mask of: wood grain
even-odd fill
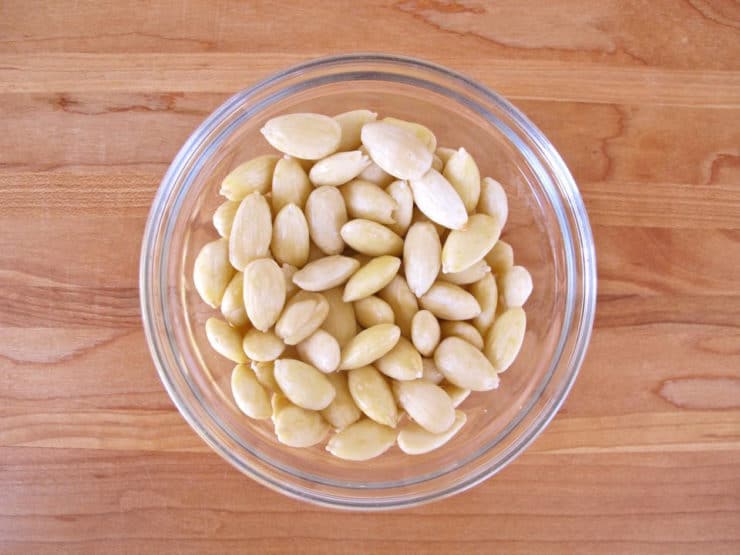
[[[424,0],[389,2],[220,2],[52,3],[6,0],[0,4],[0,351],[0,553],[281,553],[298,550],[302,553],[737,553],[740,549],[740,166],[740,6],[731,0],[500,2]],[[549,136],[573,171],[589,210],[598,252],[599,298],[594,337],[582,372],[562,411],[532,447],[499,475],[461,496],[416,509],[369,515],[332,512],[290,500],[244,478],[208,449],[175,411],[155,373],[139,322],[137,259],[149,204],[169,161],[196,125],[229,95],[286,66],[314,57],[349,51],[384,51],[423,57],[459,70],[508,96]]]

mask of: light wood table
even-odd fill
[[[740,553],[740,7],[730,0],[592,2],[587,0],[485,2],[481,1],[317,2],[33,2],[5,0],[0,4],[0,547],[2,553],[457,553]],[[582,190],[592,222],[598,254],[599,292],[596,326],[589,354],[571,396],[546,432],[523,456],[490,481],[458,497],[411,510],[381,514],[344,514],[290,500],[247,479],[206,448],[177,413],[159,381],[145,345],[138,308],[137,258],[148,207],[167,165],[191,131],[229,95],[282,68],[316,56],[354,51],[385,51],[422,57],[465,73],[509,97],[540,126],[564,156]]]

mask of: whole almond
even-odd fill
[[[235,273],[234,269],[229,262],[228,240],[223,238],[208,243],[202,247],[194,262],[193,275],[194,286],[203,301],[212,307],[216,307],[220,305],[226,289]]]
[[[323,291],[340,285],[344,283],[357,271],[360,266],[359,262],[353,258],[340,255],[333,255],[317,259],[309,263],[293,275],[293,282],[302,289],[309,291]]]
[[[423,308],[430,311],[438,318],[448,320],[467,320],[475,317],[480,314],[481,309],[474,296],[459,286],[445,282],[438,281],[431,287],[427,293],[420,298],[420,303]]]
[[[348,372],[348,385],[351,396],[359,409],[371,419],[386,426],[395,427],[398,419],[398,413],[395,400],[391,389],[386,380],[378,370],[371,366],[359,367]]]
[[[403,257],[405,277],[412,292],[418,297],[424,295],[436,280],[441,267],[441,243],[438,235],[434,227],[431,223],[418,222],[411,225],[405,239]]]
[[[338,151],[343,151],[354,150],[360,147],[361,143],[361,130],[363,125],[377,119],[377,113],[371,111],[366,109],[358,109],[339,114],[333,117],[339,124],[341,128],[341,140]]]
[[[316,189],[311,192],[306,202],[305,213],[309,228],[310,238],[326,255],[340,254],[343,250],[345,245],[340,233],[341,228],[348,220],[346,208],[342,195],[336,187],[324,186]]]
[[[413,317],[419,309],[417,299],[410,289],[405,279],[400,275],[396,275],[390,283],[378,293],[378,296],[389,304],[393,310],[396,324],[400,327],[402,334],[408,338],[411,337],[411,324]]]
[[[275,259],[281,264],[289,264],[296,267],[303,267],[308,260],[310,243],[308,225],[304,214],[297,205],[291,203],[284,206],[277,215],[274,222],[271,244],[271,251]]]
[[[488,273],[480,280],[470,286],[470,292],[477,300],[481,308],[481,313],[473,319],[473,324],[481,334],[485,334],[492,324],[494,320],[496,312],[498,300],[498,290],[496,281],[492,274]]]
[[[428,431],[437,434],[445,432],[453,425],[455,417],[455,410],[451,400],[442,388],[423,379],[417,379],[410,381],[398,381],[394,383],[393,389],[399,404],[415,422]]]
[[[405,236],[408,229],[411,224],[413,213],[414,204],[413,195],[406,181],[396,180],[385,188],[386,193],[390,195],[396,203],[396,207],[391,213],[391,220],[394,222],[389,224],[390,229],[400,236]]]
[[[396,201],[378,185],[361,179],[356,179],[339,188],[344,198],[348,213],[351,218],[364,218],[384,224],[393,224],[394,220],[392,216],[393,212],[397,207]]]
[[[340,144],[341,136],[341,128],[338,122],[325,115],[309,113],[293,113],[275,117],[267,121],[261,132],[268,142],[279,151],[294,157],[309,160],[318,160],[336,152]]]
[[[260,193],[255,192],[247,196],[241,203],[235,216],[229,241],[229,254],[231,265],[238,270],[243,271],[246,265],[253,260],[265,257],[269,254],[269,249],[272,236],[272,217],[268,203]]]
[[[422,358],[422,378],[425,380],[438,385],[444,380],[444,376],[439,371],[436,366],[432,358]]]
[[[439,275],[439,279],[458,285],[466,285],[471,284],[480,280],[485,276],[490,274],[491,267],[486,263],[485,259],[482,259],[465,269],[459,272],[446,273],[442,273]]]
[[[293,405],[289,400],[287,406],[284,406],[274,418],[274,429],[279,442],[292,447],[303,448],[315,445],[322,442],[329,430],[329,425],[318,412]]]
[[[423,372],[422,359],[420,354],[408,339],[400,337],[394,347],[387,353],[374,362],[375,367],[382,373],[387,376],[397,380],[411,380],[422,377]]]
[[[368,328],[379,324],[388,323],[393,324],[395,320],[393,310],[389,304],[385,301],[376,296],[368,296],[354,302],[354,309],[357,321],[364,328]]]
[[[355,461],[363,461],[371,459],[380,455],[387,451],[396,441],[397,432],[393,429],[368,419],[363,419],[347,427],[331,437],[327,443],[326,450],[335,456],[341,459]]]
[[[466,209],[469,213],[474,211],[479,201],[481,190],[481,181],[479,169],[473,158],[464,148],[460,148],[449,159],[444,167],[443,175],[455,189],[463,201]]]
[[[234,276],[225,290],[221,303],[221,312],[228,323],[236,327],[241,327],[247,325],[249,321],[245,308],[243,298],[243,272],[237,272]]]
[[[411,337],[414,346],[422,356],[428,357],[432,355],[440,340],[441,333],[440,324],[434,315],[427,310],[422,310],[416,313],[412,320]]]
[[[379,223],[365,219],[354,219],[343,225],[341,229],[341,236],[345,243],[358,252],[371,256],[391,255],[396,256],[400,255],[403,249],[403,240],[391,230]]]
[[[286,291],[284,277],[282,271],[275,261],[271,259],[263,258],[251,262],[245,267],[244,272],[243,290],[244,304],[248,316],[254,327],[264,333],[273,326],[282,312],[286,299]]]
[[[249,359],[259,362],[268,362],[276,359],[285,351],[285,343],[272,331],[262,332],[256,329],[252,328],[245,333],[242,343],[242,347]]]
[[[422,142],[431,153],[435,152],[437,142],[435,136],[431,130],[425,126],[421,124],[391,117],[386,117],[381,121],[392,124],[410,131]]]
[[[458,193],[444,176],[435,170],[431,169],[419,177],[410,179],[409,184],[412,190],[416,206],[431,220],[449,229],[461,229],[467,224],[468,216],[464,203]]]
[[[240,202],[227,200],[220,205],[215,211],[212,220],[215,228],[221,237],[228,238],[230,234],[234,218]]]
[[[486,255],[485,258],[486,262],[490,265],[492,273],[497,276],[503,275],[508,269],[512,267],[514,263],[513,250],[511,246],[506,242],[500,239]]]
[[[400,329],[396,326],[392,324],[381,324],[362,331],[346,344],[342,351],[342,355],[339,368],[343,370],[357,368],[370,364],[389,352],[396,344],[400,337]]]
[[[287,359],[277,359],[274,364],[274,377],[284,395],[294,404],[305,409],[314,410],[320,410],[326,408],[331,402],[335,395],[335,390],[327,378],[316,368],[299,360]]]
[[[309,175],[310,181],[316,186],[339,186],[352,180],[356,177],[365,169],[369,166],[371,162],[369,156],[358,150],[344,152],[338,152],[320,160],[311,169]]]
[[[342,298],[343,294],[343,288],[337,287],[322,292],[330,307],[328,316],[322,324],[322,328],[332,335],[338,342],[342,349],[357,333],[357,321],[352,303],[345,303]]]
[[[359,420],[362,414],[352,398],[348,386],[348,372],[334,372],[325,375],[335,389],[335,396],[331,403],[324,409],[320,411],[325,420],[335,429],[340,430]]]
[[[484,346],[484,341],[480,332],[471,323],[460,321],[445,321],[440,324],[440,333],[442,338],[453,337],[458,337],[468,342],[476,348],[482,350]]]
[[[493,216],[502,228],[506,224],[508,216],[508,202],[506,194],[501,184],[497,181],[489,177],[485,177],[481,183],[481,190],[480,197],[477,208],[477,212]]]
[[[318,329],[310,336],[296,345],[297,350],[299,355],[303,361],[313,366],[323,373],[329,373],[333,372],[338,368],[341,356],[341,350],[338,342],[333,336],[323,329]]]
[[[242,339],[240,333],[234,328],[227,323],[217,318],[211,317],[206,321],[205,328],[207,340],[214,350],[223,356],[237,363],[243,363],[247,362],[247,358],[241,346]]]
[[[432,154],[423,142],[417,138],[415,134],[407,129],[385,122],[371,122],[364,125],[361,132],[362,143],[375,163],[388,173],[399,179],[409,179],[421,177],[431,168],[432,160]]]
[[[453,406],[456,408],[470,396],[472,390],[459,387],[449,382],[446,382],[440,386],[445,390],[445,391],[453,402]]]
[[[289,300],[275,326],[275,333],[288,345],[295,345],[313,334],[323,323],[329,313],[329,305],[327,301],[320,293],[300,291]]]
[[[401,262],[399,258],[385,255],[375,258],[354,273],[345,286],[343,298],[344,302],[350,302],[370,296],[382,289],[394,278],[400,268]]]
[[[220,194],[233,201],[240,201],[248,195],[255,192],[263,194],[268,192],[271,184],[274,169],[279,159],[278,156],[269,154],[257,157],[242,164],[237,167],[228,174],[221,183]]]
[[[288,157],[280,159],[277,163],[274,170],[272,181],[271,197],[273,213],[277,213],[286,205],[292,203],[303,209],[309,195],[313,188],[305,171],[297,159]]]
[[[451,231],[446,240],[442,249],[442,272],[447,273],[461,272],[481,260],[493,247],[498,240],[501,232],[501,227],[495,218],[484,214],[473,214],[469,219],[465,229]]]
[[[400,431],[397,439],[399,447],[405,454],[416,455],[427,453],[440,447],[450,441],[460,430],[466,422],[467,418],[464,412],[460,411],[455,411],[455,417],[452,426],[447,430],[441,433],[435,434],[426,430],[414,422],[407,423]]]
[[[236,405],[243,413],[252,418],[257,419],[263,419],[270,418],[272,411],[270,399],[266,390],[258,381],[253,372],[246,364],[239,364],[233,370],[231,376],[231,389]]]
[[[457,337],[448,337],[441,342],[434,354],[434,360],[437,367],[448,381],[459,387],[476,391],[485,391],[497,388],[499,384],[499,378],[496,371],[484,354],[466,341]]]
[[[485,355],[497,372],[504,372],[509,368],[521,349],[526,331],[526,314],[520,306],[508,309],[498,316],[489,330],[485,340]]]
[[[533,289],[532,279],[530,274],[523,266],[513,266],[500,276],[499,281],[501,285],[502,295],[503,300],[506,307],[519,307],[523,306],[529,297]]]

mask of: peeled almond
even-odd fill
[[[240,364],[233,369],[231,377],[231,388],[234,399],[237,406],[243,413],[252,418],[257,419],[263,419],[270,418],[272,411],[270,399],[266,390],[258,381],[253,372],[247,365]]]
[[[453,402],[453,406],[456,408],[470,396],[472,390],[461,388],[451,383],[447,382],[441,386],[445,391]]]
[[[256,361],[252,361],[251,366],[256,378],[261,385],[272,392],[280,392],[279,386],[275,380],[274,375],[274,361],[268,361],[264,362]]]
[[[400,330],[397,325],[389,324],[381,324],[362,331],[346,344],[342,351],[342,356],[339,368],[343,370],[357,368],[370,364],[389,352],[396,344],[400,337]]]
[[[364,125],[361,132],[362,142],[375,163],[388,173],[399,179],[410,179],[420,177],[431,168],[432,160],[432,154],[421,140],[412,132],[407,129],[385,122],[371,122]]]
[[[271,243],[271,252],[277,262],[281,264],[288,264],[298,267],[305,265],[308,259],[310,242],[308,226],[305,216],[299,207],[292,203],[284,206],[275,218]]]
[[[295,345],[307,338],[319,328],[327,317],[329,310],[329,305],[327,301],[320,293],[300,291],[289,300],[275,326],[275,333],[288,345]]]
[[[485,259],[491,268],[493,274],[497,276],[503,275],[514,264],[513,251],[512,247],[506,242],[500,239],[486,255]]]
[[[388,123],[404,128],[412,132],[426,147],[431,153],[435,152],[437,142],[434,134],[430,129],[423,125],[415,122],[411,122],[391,117],[386,117],[381,121]]]
[[[272,179],[274,169],[279,159],[277,155],[263,155],[248,161],[240,165],[229,173],[222,182],[220,190],[220,194],[233,201],[240,201],[248,195],[255,192],[264,194],[268,192]]]
[[[241,327],[247,325],[249,321],[245,308],[243,298],[243,273],[237,272],[230,282],[225,291],[221,303],[221,312],[228,323],[236,327]]]
[[[393,310],[389,304],[385,301],[376,296],[368,296],[354,302],[354,309],[357,321],[364,328],[368,328],[379,324],[388,323],[393,324],[395,320]]]
[[[485,391],[497,388],[499,384],[499,378],[496,371],[484,354],[468,342],[457,337],[448,337],[441,342],[434,354],[434,360],[437,367],[448,381],[459,387],[476,391]]]
[[[422,359],[420,354],[408,339],[400,337],[394,347],[387,353],[374,362],[375,367],[382,373],[387,376],[397,380],[412,380],[422,377],[423,372]]]
[[[324,439],[329,430],[329,425],[318,412],[306,409],[290,404],[281,409],[274,418],[274,429],[279,442],[291,447],[304,448],[318,444]]]
[[[407,233],[403,250],[404,271],[407,282],[412,292],[418,297],[424,295],[436,280],[441,267],[441,243],[438,235],[432,223],[418,222],[411,225]]]
[[[324,186],[316,189],[310,193],[306,202],[305,213],[309,228],[310,238],[319,248],[324,253],[328,255],[339,254],[343,251],[345,245],[340,233],[341,228],[348,220],[346,208],[343,197],[336,187]]]
[[[406,182],[401,180],[397,180],[388,185],[385,191],[396,202],[396,206],[392,212],[390,217],[393,222],[388,224],[390,229],[400,236],[405,236],[410,225],[413,214],[414,202],[411,190]]]
[[[228,240],[223,238],[208,243],[202,247],[194,262],[193,277],[194,286],[203,301],[212,307],[216,307],[220,305],[226,289],[235,273],[234,269],[229,262],[229,255]]]
[[[238,270],[243,271],[246,265],[253,260],[268,256],[272,233],[272,217],[269,206],[265,198],[259,193],[255,192],[247,196],[241,203],[235,216],[229,241],[229,254],[231,265]]]
[[[351,218],[363,218],[385,224],[393,224],[394,220],[392,216],[393,212],[397,207],[396,201],[378,185],[361,179],[356,179],[342,186],[340,190],[344,198],[348,213]]]
[[[441,160],[444,165],[449,161],[449,159],[458,151],[452,148],[442,147],[438,147],[435,152],[435,153]]]
[[[322,373],[312,366],[301,361],[290,359],[279,359],[274,362],[274,377],[284,395],[294,404],[305,409],[314,410],[320,410],[326,408],[331,402],[335,395],[335,390],[327,378]]]
[[[377,120],[377,113],[371,111],[366,109],[358,109],[339,114],[333,117],[339,124],[341,128],[341,140],[338,151],[344,151],[353,150],[359,148],[361,144],[361,130],[364,124]]]
[[[325,157],[335,152],[339,148],[341,137],[341,128],[338,122],[325,115],[310,113],[293,113],[275,117],[267,121],[261,132],[268,142],[279,151],[294,157],[309,160],[317,160]]]
[[[425,295],[420,298],[420,303],[423,309],[428,310],[438,318],[448,320],[468,320],[480,314],[481,308],[473,295],[457,285],[445,282],[436,282]]]
[[[450,439],[456,435],[466,422],[467,418],[464,412],[460,411],[455,411],[455,417],[452,426],[447,430],[441,433],[434,434],[426,430],[413,421],[404,426],[399,433],[397,438],[399,447],[404,453],[411,455],[417,455],[427,453],[436,449],[447,443]]]
[[[447,273],[440,274],[440,279],[458,285],[467,285],[479,281],[486,275],[490,274],[490,266],[482,259],[465,269],[459,272]]]
[[[247,358],[241,346],[242,340],[241,334],[227,323],[217,318],[211,317],[206,321],[205,328],[207,338],[212,348],[221,355],[237,363],[243,363],[247,362]]]
[[[352,424],[331,437],[328,442],[326,448],[332,455],[342,459],[354,461],[365,461],[381,455],[391,447],[396,441],[397,432],[393,429],[370,420],[365,419]]]
[[[438,370],[432,358],[422,358],[422,369],[423,367],[422,378],[425,380],[438,385],[444,380],[444,376]]]
[[[248,316],[254,327],[264,333],[273,326],[282,312],[286,299],[286,293],[284,277],[282,271],[275,261],[271,259],[263,258],[251,262],[245,267],[243,287],[244,304]]]
[[[495,218],[484,214],[475,214],[469,217],[467,226],[462,230],[453,230],[448,236],[442,249],[442,272],[447,273],[461,272],[481,260],[493,247],[498,240],[501,233],[501,226]]]
[[[239,201],[233,201],[227,200],[216,209],[213,216],[213,225],[221,237],[229,238],[234,218],[239,205]]]
[[[465,340],[478,349],[482,350],[484,346],[484,341],[480,332],[471,323],[460,321],[445,321],[440,324],[441,336],[442,338],[453,337],[458,337]]]
[[[271,331],[263,332],[253,328],[245,333],[242,343],[243,350],[251,360],[259,362],[267,362],[275,360],[282,354],[285,349],[285,344],[276,334]]]
[[[500,278],[503,300],[506,307],[519,307],[523,306],[531,294],[533,287],[532,279],[530,274],[523,266],[513,266],[506,271]]]
[[[350,247],[359,252],[371,256],[391,255],[396,256],[400,255],[403,249],[403,240],[391,230],[379,223],[365,219],[354,219],[343,225],[341,229],[341,237]]]
[[[492,274],[488,273],[482,279],[471,285],[469,289],[471,294],[476,298],[481,308],[480,314],[473,319],[473,324],[481,334],[485,334],[492,324],[494,320],[496,312],[498,300],[498,290],[496,281]]]
[[[273,213],[277,214],[284,206],[291,203],[303,208],[310,193],[313,189],[309,180],[308,176],[298,160],[294,158],[282,158],[276,164],[272,179],[271,197]]]
[[[481,182],[480,173],[477,165],[472,157],[464,148],[461,148],[451,156],[445,165],[443,174],[458,193],[464,204],[466,209],[469,213],[474,211],[479,201],[481,188]]]
[[[360,267],[360,263],[356,260],[347,256],[337,255],[333,255],[318,259],[308,264],[294,274],[293,279],[294,283],[302,289],[309,291],[323,291],[340,285],[346,282]]]
[[[526,328],[526,314],[520,306],[508,309],[498,316],[488,332],[485,343],[485,355],[493,366],[498,372],[504,372],[510,367],[520,350],[524,339]]]
[[[410,179],[409,183],[412,190],[416,206],[431,220],[449,229],[461,229],[467,224],[468,216],[464,203],[457,192],[445,177],[434,169],[431,169],[421,176]]]
[[[297,344],[297,351],[303,361],[315,367],[323,373],[330,373],[335,371],[338,367],[340,361],[341,353],[340,347],[336,339],[330,334],[324,330],[318,329],[310,336],[301,342]]]
[[[347,152],[339,152],[331,155],[317,162],[311,169],[309,175],[310,181],[316,186],[339,186],[352,180],[360,174],[363,170],[369,166],[371,162],[368,156],[360,151],[356,150]]]
[[[402,334],[408,338],[411,337],[411,325],[413,317],[419,309],[417,299],[410,289],[405,279],[400,275],[396,275],[390,283],[378,293],[379,297],[388,303],[391,307],[395,316],[395,322],[400,327]]]
[[[359,409],[371,419],[386,426],[395,427],[398,419],[398,413],[395,400],[392,391],[385,378],[373,366],[365,366],[360,368],[353,369],[348,372],[348,385],[351,396]]]
[[[422,379],[418,379],[411,381],[398,381],[394,383],[393,389],[399,404],[414,421],[427,431],[437,434],[445,432],[453,425],[455,417],[455,411],[451,400],[444,390],[438,386]]]
[[[329,305],[329,312],[321,327],[332,335],[338,342],[342,349],[357,333],[357,322],[352,304],[344,302],[342,298],[343,294],[343,289],[338,287],[322,292]]]
[[[506,194],[501,184],[497,181],[489,177],[485,177],[481,183],[481,190],[480,197],[477,208],[477,212],[489,215],[495,218],[501,227],[505,226],[508,216],[508,202]]]
[[[428,357],[432,355],[440,340],[440,324],[434,315],[427,310],[422,310],[416,313],[412,320],[411,337],[414,346],[422,356]]]
[[[333,372],[326,376],[334,388],[336,393],[334,399],[325,409],[321,410],[321,414],[326,421],[335,429],[340,430],[359,420],[362,414],[352,398],[348,385],[348,372]]]
[[[350,302],[370,296],[385,287],[395,276],[398,272],[401,262],[399,258],[388,256],[381,256],[373,259],[354,273],[345,286],[343,300],[346,302]]]

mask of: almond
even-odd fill
[[[484,259],[482,259],[465,269],[459,272],[445,273],[440,274],[439,279],[458,285],[466,285],[471,284],[480,280],[485,276],[490,274],[491,269]]]
[[[340,364],[340,369],[352,369],[367,365],[378,359],[387,353],[395,346],[399,339],[400,335],[400,329],[396,326],[392,324],[381,324],[362,331],[346,344],[342,351],[342,356]]]
[[[288,345],[295,345],[313,334],[323,323],[329,313],[329,305],[327,301],[320,293],[300,291],[290,299],[275,326],[275,333]]]
[[[268,256],[272,233],[272,217],[268,203],[262,195],[256,192],[247,196],[241,203],[235,216],[229,241],[229,254],[231,265],[238,270],[243,271],[247,264],[253,260]]]
[[[446,382],[440,386],[445,390],[445,391],[453,402],[453,405],[456,409],[463,402],[468,398],[471,393],[470,389],[461,388],[449,382]]]
[[[340,285],[344,283],[357,271],[360,266],[359,262],[353,258],[340,255],[332,255],[312,261],[294,274],[293,279],[294,283],[304,290],[311,291],[323,291]]]
[[[319,160],[337,151],[341,138],[341,128],[338,122],[325,115],[309,113],[294,113],[275,117],[267,121],[261,132],[268,142],[279,151],[294,157],[309,160]]]
[[[500,239],[486,255],[485,260],[490,266],[493,274],[500,276],[513,266],[514,262],[513,255],[513,251],[512,246]]]
[[[274,418],[274,429],[279,442],[291,447],[304,448],[318,444],[325,438],[330,427],[318,412],[296,406],[288,402]]]
[[[420,298],[420,303],[423,308],[428,310],[438,318],[448,320],[468,320],[480,314],[481,310],[475,298],[469,293],[460,287],[456,285],[445,282],[436,282],[425,295]]]
[[[277,215],[274,222],[271,244],[271,251],[277,263],[301,267],[306,264],[309,254],[309,247],[310,243],[308,225],[304,214],[297,205],[291,203],[284,206]]]
[[[485,342],[485,355],[497,372],[504,372],[509,368],[521,349],[524,339],[526,328],[526,314],[520,306],[508,309],[498,316],[489,330]]]
[[[411,335],[412,341],[414,346],[422,356],[428,357],[432,355],[440,340],[440,324],[432,313],[427,310],[422,310],[417,312],[412,320]]]
[[[339,114],[333,117],[339,124],[341,128],[341,140],[338,150],[343,151],[354,150],[360,147],[361,143],[361,130],[363,125],[377,119],[377,113],[371,111],[366,109],[358,109]]]
[[[365,169],[369,166],[371,162],[369,156],[358,150],[346,152],[339,152],[331,155],[317,162],[311,169],[309,175],[310,181],[316,186],[339,186],[352,180],[356,177]]]
[[[371,419],[386,426],[395,427],[398,419],[398,413],[395,400],[392,391],[385,378],[371,365],[358,368],[348,371],[348,385],[351,396],[359,409]]]
[[[394,392],[399,404],[414,421],[427,431],[437,434],[445,432],[453,425],[455,417],[455,410],[451,400],[442,388],[423,379],[417,379],[410,381],[396,381],[393,386]]]
[[[397,432],[393,429],[370,420],[363,419],[347,427],[329,439],[326,448],[332,455],[342,459],[354,461],[364,461],[379,456],[389,449],[396,441]]]
[[[461,229],[467,224],[468,216],[464,203],[457,192],[445,177],[434,169],[431,169],[421,176],[410,179],[409,183],[412,190],[416,206],[431,220],[449,229]]]
[[[342,348],[357,334],[357,323],[352,303],[346,303],[342,300],[343,292],[342,288],[336,287],[322,292],[328,303],[330,308],[329,313],[322,325],[322,329],[324,329],[334,337]]]
[[[252,328],[245,333],[242,343],[242,347],[249,359],[259,362],[266,362],[275,360],[282,354],[285,349],[285,344],[273,331],[262,332],[256,329]]]
[[[216,209],[212,218],[214,227],[221,237],[228,238],[230,234],[234,218],[240,202],[227,200]]]
[[[399,447],[405,454],[416,455],[427,453],[436,449],[445,444],[457,434],[466,422],[467,418],[464,412],[460,411],[455,411],[455,416],[452,426],[447,430],[441,433],[431,433],[412,421],[404,426],[399,433],[397,438]]]
[[[498,240],[501,233],[501,227],[495,218],[484,214],[473,214],[469,219],[465,229],[451,231],[446,240],[442,250],[442,269],[444,273],[451,273],[463,271],[482,259],[493,247]]]
[[[237,406],[243,413],[252,418],[257,419],[263,419],[270,418],[272,414],[270,399],[266,390],[258,381],[253,372],[249,367],[244,364],[239,364],[233,370],[231,376],[231,388],[234,399]]]
[[[254,327],[264,333],[273,326],[282,312],[286,299],[286,291],[284,278],[281,268],[271,259],[264,258],[249,262],[244,271],[243,292],[244,304],[248,316]]]
[[[506,224],[508,216],[508,202],[506,194],[501,184],[488,176],[481,181],[481,193],[477,208],[477,212],[493,216],[502,228]]]
[[[399,258],[388,256],[381,256],[373,259],[354,273],[345,286],[343,298],[344,302],[350,302],[370,296],[385,287],[395,276],[398,272],[401,262]]]
[[[385,191],[396,203],[396,207],[391,213],[390,218],[393,223],[389,223],[389,228],[400,236],[405,236],[410,225],[413,214],[414,202],[411,190],[406,182],[401,180],[397,180],[388,185]]]
[[[390,305],[385,301],[376,296],[368,296],[354,302],[354,311],[358,322],[364,328],[368,328],[379,324],[388,323],[393,324],[395,320],[393,311]]]
[[[421,124],[391,117],[386,117],[381,121],[392,124],[410,131],[422,142],[431,153],[435,152],[437,142],[435,136],[431,130],[425,126]]]
[[[223,238],[208,243],[202,247],[194,262],[193,275],[194,286],[202,300],[212,307],[216,307],[220,305],[226,289],[235,273],[234,269],[229,262],[228,240]]]
[[[431,168],[432,160],[432,154],[423,142],[417,138],[415,134],[407,129],[385,122],[371,122],[364,125],[361,132],[362,143],[367,149],[370,156],[377,165],[389,174],[399,179],[409,179],[421,177]]]
[[[406,236],[403,253],[404,271],[407,282],[412,292],[418,297],[424,295],[436,280],[441,267],[441,243],[438,235],[434,227],[431,223],[418,222],[411,225]]]
[[[457,337],[448,337],[441,342],[434,354],[434,360],[437,367],[448,381],[459,387],[476,391],[485,391],[497,388],[499,384],[499,378],[496,371],[484,354],[466,341]]]
[[[444,165],[449,161],[449,159],[458,151],[452,148],[442,147],[438,147],[435,151],[435,153],[441,160]]]
[[[257,157],[240,165],[229,173],[222,182],[219,193],[232,201],[239,201],[252,193],[257,192],[263,194],[268,192],[272,179],[274,169],[279,159],[278,156],[269,154]]]
[[[248,324],[249,320],[245,308],[243,298],[243,272],[237,272],[226,288],[221,303],[221,312],[228,323],[236,327],[242,327]]]
[[[390,283],[378,293],[379,297],[387,302],[391,307],[395,316],[395,322],[400,327],[402,334],[408,338],[411,337],[411,322],[418,309],[417,299],[411,291],[405,279],[401,275],[396,275]]]
[[[338,188],[326,186],[318,188],[311,192],[306,202],[305,213],[309,228],[310,238],[320,248],[322,252],[328,255],[339,254],[344,250],[344,242],[339,231],[348,219],[344,200]]]
[[[523,306],[529,297],[533,289],[532,279],[530,274],[523,266],[512,266],[499,278],[501,286],[503,300],[506,307],[519,307]]]
[[[376,222],[365,219],[354,219],[343,225],[341,229],[341,237],[350,247],[359,252],[371,256],[391,255],[396,256],[400,255],[403,249],[403,242],[401,238],[388,228]]]
[[[393,224],[394,220],[392,216],[393,212],[397,207],[396,201],[379,186],[361,179],[356,179],[342,186],[340,190],[344,198],[348,213],[351,218],[364,218],[384,224]]]
[[[318,329],[309,337],[297,344],[297,351],[303,361],[315,367],[320,371],[324,373],[329,373],[333,372],[338,368],[341,356],[341,352],[340,347],[336,339],[330,334],[324,330]]]
[[[272,182],[271,197],[273,213],[277,213],[286,205],[292,203],[301,208],[304,207],[308,197],[313,188],[305,171],[298,160],[294,158],[282,158],[277,163],[273,175]]]
[[[477,300],[481,309],[481,313],[473,319],[473,324],[481,334],[485,334],[492,324],[494,320],[496,312],[498,300],[498,290],[496,282],[492,274],[488,273],[480,280],[470,286],[470,292]]]
[[[336,392],[327,377],[314,367],[298,360],[288,359],[277,359],[274,364],[274,377],[284,395],[293,403],[302,408],[312,410],[320,410],[325,408],[332,402]]]
[[[482,350],[484,346],[484,341],[480,332],[471,323],[460,321],[445,321],[440,324],[441,338],[454,337],[458,337],[468,342],[476,348]]]
[[[334,372],[326,375],[336,392],[333,400],[321,413],[325,420],[335,429],[340,430],[359,420],[362,414],[352,398],[348,385],[348,372]]]
[[[226,358],[237,363],[244,363],[248,362],[244,352],[241,346],[241,334],[227,323],[217,318],[211,317],[206,321],[205,328],[207,340],[214,350]]]
[[[256,378],[261,385],[272,392],[280,392],[279,386],[274,378],[274,361],[267,361],[263,362],[257,361],[252,361],[251,366]]]
[[[457,192],[465,205],[466,210],[470,213],[474,211],[479,201],[481,190],[481,181],[479,169],[473,158],[464,148],[460,148],[449,159],[444,167],[443,175],[447,179]]]
[[[387,353],[375,361],[374,365],[379,371],[389,377],[399,380],[411,380],[422,377],[423,371],[421,356],[408,339],[400,337],[394,347]]]

